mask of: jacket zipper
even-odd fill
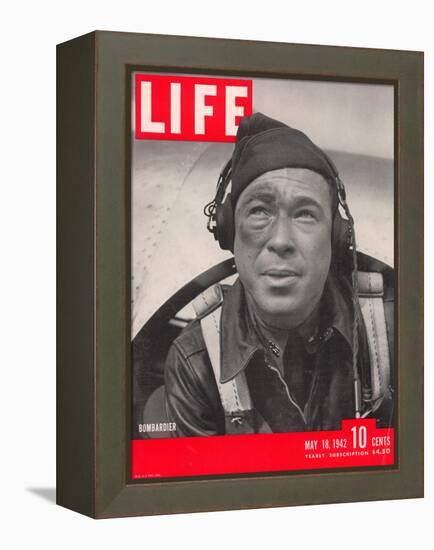
[[[315,371],[313,377],[311,386],[309,396],[304,408],[304,412],[306,419],[309,415],[310,409],[317,385],[319,373],[318,372],[318,365],[315,366]]]
[[[298,411],[304,422],[306,426],[307,425],[306,418],[303,412],[300,407],[294,400],[292,397],[287,384],[283,378],[278,368],[277,368],[273,366],[267,362],[267,366],[272,370],[277,373],[277,374],[285,389],[289,400],[295,407]]]
[[[304,410],[305,416],[308,417],[309,415],[311,405],[315,392],[317,388],[319,375],[319,370],[318,354],[315,361],[315,367],[310,390],[309,396],[305,405]],[[327,337],[320,345],[318,349],[318,353],[323,349],[324,343],[328,341],[331,336],[330,332]]]

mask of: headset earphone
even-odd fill
[[[332,254],[331,265],[334,270],[343,272],[350,262],[348,258],[352,258],[351,270],[353,302],[353,379],[355,399],[355,417],[360,419],[362,406],[362,391],[358,365],[358,337],[359,315],[357,263],[357,252],[353,218],[347,204],[345,187],[332,160],[324,153],[324,159],[328,166],[336,187],[337,199],[332,226]],[[217,181],[216,194],[213,200],[204,207],[204,214],[208,217],[207,230],[212,233],[222,249],[233,251],[235,232],[234,210],[230,191],[226,194],[227,189],[231,181],[232,169],[232,159],[230,159],[223,168]],[[343,218],[339,209],[339,204],[343,209],[348,219]]]

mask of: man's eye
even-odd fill
[[[267,209],[265,207],[261,206],[254,206],[256,207],[252,207],[249,211],[249,215],[252,216],[252,215],[255,216],[267,215],[268,213]]]
[[[302,209],[304,210],[301,210],[296,213],[296,218],[298,218],[304,220],[316,220],[317,218],[316,214],[312,211],[307,209]]]

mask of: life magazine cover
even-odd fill
[[[394,213],[395,89],[388,84],[264,78],[229,75],[158,73],[136,70],[131,78],[131,478],[142,479],[308,471],[342,468],[390,467],[396,464],[394,420],[397,399],[394,358]]]

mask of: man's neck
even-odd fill
[[[308,340],[316,334],[318,325],[318,314],[320,301],[315,305],[312,311],[302,322],[295,326],[290,328],[284,328],[275,324],[271,324],[269,320],[265,320],[263,315],[259,311],[250,295],[246,293],[247,304],[252,316],[255,320],[258,328],[262,336],[266,341],[270,341],[278,346],[279,352],[283,353],[289,339],[291,339],[291,334],[301,336],[303,340]]]

